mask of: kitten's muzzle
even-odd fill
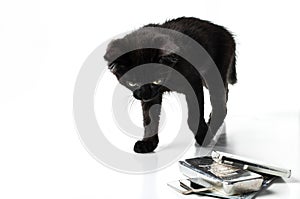
[[[135,98],[144,102],[148,102],[154,99],[158,94],[158,90],[154,90],[154,88],[149,84],[141,86],[138,90],[137,88],[133,93],[133,95]]]

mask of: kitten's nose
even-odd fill
[[[143,85],[143,86],[133,92],[133,94],[136,99],[143,100],[145,99],[146,100],[151,98],[151,92],[152,94],[150,87],[150,85]]]

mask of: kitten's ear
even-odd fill
[[[159,58],[159,63],[173,67],[178,61],[178,56],[176,54],[172,53],[164,55]]]
[[[153,38],[153,43],[155,46],[159,46],[161,50],[161,56],[169,55],[169,54],[178,52],[179,51],[179,47],[174,43],[170,37],[171,36],[165,35],[158,35]]]
[[[108,44],[106,51],[105,56],[104,54],[104,58],[108,63],[109,67],[113,67],[115,65],[114,62],[122,53],[122,46],[121,39],[117,39],[112,41]]]
[[[179,50],[179,47],[167,36],[162,39],[162,50],[161,48],[160,53],[159,58],[160,56],[159,62],[163,64],[170,65],[168,66],[173,66],[177,63],[178,59],[178,55],[177,57],[176,54]]]
[[[162,51],[162,56],[167,56],[178,52],[179,50],[179,48],[173,41],[169,40],[161,47],[165,50]]]
[[[108,65],[108,69],[114,74],[117,72],[118,66],[116,63],[112,63]]]

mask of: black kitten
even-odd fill
[[[232,35],[225,28],[206,21],[195,18],[189,18],[183,17],[168,21],[162,24],[150,24],[139,29],[127,35],[123,38],[112,41],[108,46],[104,59],[108,62],[109,68],[119,81],[122,84],[132,91],[135,98],[141,101],[143,111],[144,125],[145,129],[144,134],[144,139],[136,142],[133,150],[138,153],[146,153],[154,151],[158,144],[158,130],[160,111],[160,106],[152,106],[155,105],[161,105],[163,92],[174,91],[185,94],[188,106],[188,125],[195,135],[195,138],[198,144],[202,145],[207,132],[210,132],[211,138],[221,125],[226,115],[226,104],[228,96],[228,83],[232,84],[236,83],[235,54],[235,43]],[[167,34],[154,28],[163,28],[177,31],[188,36],[200,44],[206,51],[217,67],[219,75],[222,79],[225,90],[224,92],[210,92],[210,98],[212,106],[212,112],[209,120],[207,124],[204,118],[204,102],[203,89],[208,83],[192,64],[176,53],[186,50],[181,47],[171,34]],[[188,81],[196,96],[196,101],[192,95],[188,92],[186,86],[180,83],[174,72],[178,72]],[[208,127],[213,114],[218,114],[218,118],[215,122],[213,126]],[[140,46],[144,46],[153,43],[161,48],[140,48]],[[176,85],[171,88],[165,85]],[[136,50],[125,51],[132,48]],[[210,73],[205,70],[203,74]],[[149,27],[155,27],[150,30]],[[145,66],[139,69],[140,66]]]

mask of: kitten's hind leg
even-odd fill
[[[196,140],[199,145],[202,145],[206,136],[208,131],[208,127],[205,121],[204,116],[204,100],[203,87],[201,81],[197,81],[193,86],[194,93],[185,93],[186,95],[187,104],[188,108],[188,123],[190,130],[194,133],[195,137]]]
[[[158,144],[159,140],[158,135],[158,129],[160,116],[162,97],[162,95],[158,95],[156,98],[148,102],[141,102],[142,106],[143,114],[144,136],[145,137],[141,140],[136,142],[134,146],[134,151],[138,153],[146,153],[153,152],[156,148]]]
[[[223,123],[227,114],[227,108],[228,92],[229,92],[227,83],[224,83],[224,87],[222,88],[214,87],[216,86],[212,83],[211,82],[211,87],[209,88],[211,107],[212,105],[212,111],[210,114],[208,123],[210,131],[213,134],[211,135],[215,135]]]

